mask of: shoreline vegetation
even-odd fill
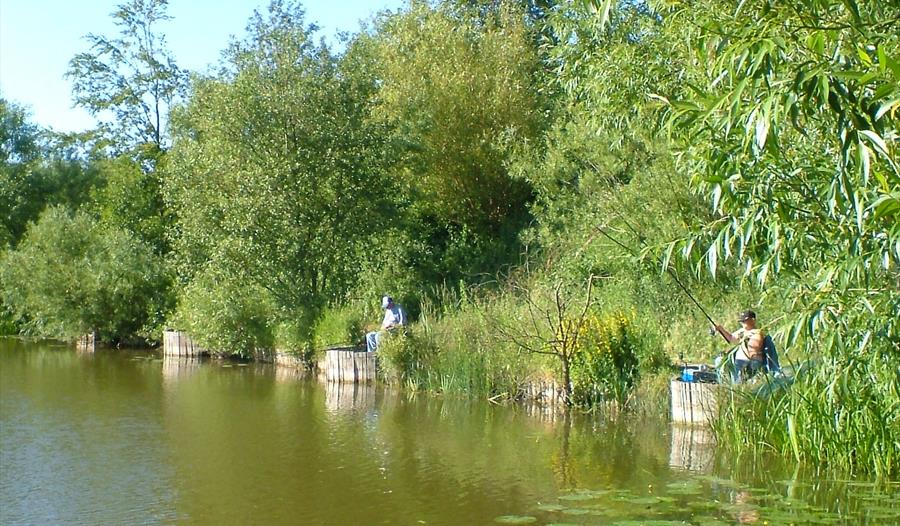
[[[584,410],[614,403],[628,411],[659,410],[660,392],[680,362],[707,362],[726,349],[685,291],[689,291],[716,321],[731,326],[738,311],[752,307],[795,373],[791,384],[762,382],[751,391],[733,391],[712,426],[718,445],[740,456],[776,455],[802,463],[895,479],[900,473],[900,170],[896,157],[900,88],[900,11],[894,2],[852,0],[649,2],[584,1],[412,2],[397,11],[380,13],[336,50],[322,42],[298,2],[276,1],[249,19],[246,32],[225,49],[217,73],[183,71],[165,48],[158,22],[167,18],[165,0],[128,0],[113,15],[120,34],[88,37],[90,47],[70,60],[74,102],[102,120],[98,130],[62,135],[38,128],[16,102],[0,99],[0,332],[74,340],[89,332],[111,345],[155,344],[167,326],[188,332],[201,347],[244,358],[279,348],[310,362],[326,346],[356,342],[379,317],[378,300],[388,292],[414,319],[406,335],[389,339],[381,351],[386,381],[414,389],[499,400],[515,399],[529,382],[563,386],[570,404]]]

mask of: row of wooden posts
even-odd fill
[[[685,382],[680,379],[675,379],[670,382],[671,412],[672,420],[677,423],[707,425],[717,412],[717,392],[719,388],[717,384]],[[320,375],[326,382],[343,383],[368,383],[376,381],[377,360],[374,353],[368,353],[361,349],[343,347],[326,350],[324,360],[320,365]],[[181,358],[198,358],[210,354],[192,340],[189,335],[180,331],[168,330],[163,333],[163,355]],[[531,398],[552,404],[560,400],[560,392],[556,385],[544,382],[531,385],[526,391]],[[77,348],[84,351],[93,351],[96,347],[96,334],[92,332],[78,339]],[[276,363],[297,367],[301,364],[297,359],[289,355],[277,355],[275,359]]]
[[[347,383],[368,383],[376,380],[376,357],[374,353],[368,353],[361,349],[345,347],[326,350],[324,361],[320,366],[321,375],[325,381]],[[201,348],[185,332],[168,330],[163,333],[163,355],[184,358],[202,357],[210,353],[206,350]],[[275,358],[277,364],[292,366],[302,365],[297,359],[289,355],[285,355],[278,353]]]

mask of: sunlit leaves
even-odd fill
[[[387,224],[395,184],[384,176],[384,160],[388,152],[382,126],[368,121],[369,102],[376,86],[364,51],[351,47],[343,57],[335,57],[326,46],[313,43],[313,28],[305,24],[301,7],[276,3],[268,13],[253,15],[247,39],[236,42],[228,52],[221,76],[197,80],[189,106],[176,115],[177,133],[166,176],[167,199],[177,214],[176,262],[182,279],[188,282],[210,276],[222,276],[222,288],[242,283],[265,290],[273,306],[265,308],[271,326],[306,309],[319,309],[347,292],[358,280],[366,243]],[[196,309],[207,308],[227,293],[210,290],[206,301],[192,303]],[[221,328],[236,319],[226,315],[221,326],[195,324],[219,335],[217,341],[223,341]]]
[[[166,14],[167,0],[130,0],[118,7],[112,16],[121,33],[116,37],[90,34],[85,37],[90,45],[90,50],[76,54],[70,61],[66,76],[72,80],[75,104],[83,107],[103,122],[114,134],[116,148],[121,152],[147,143],[158,149],[168,146],[166,129],[169,108],[183,97],[187,82],[186,73],[180,69],[166,49],[164,36],[158,32],[159,22],[169,19]]]
[[[161,260],[145,245],[122,230],[99,225],[84,213],[71,214],[60,206],[46,210],[37,222],[30,227],[20,246],[0,259],[0,280],[4,303],[12,308],[28,332],[45,337],[74,338],[92,329],[97,330],[102,339],[109,340],[138,336],[152,337],[159,328],[166,310],[169,279]]]
[[[683,5],[682,10],[696,14],[706,32],[704,52],[713,59],[707,66],[708,85],[698,87],[691,96],[669,103],[669,121],[686,146],[681,165],[704,174],[699,188],[710,193],[714,211],[735,220],[710,223],[712,241],[702,263],[714,272],[731,239],[740,239],[738,254],[762,285],[782,270],[801,277],[824,267],[832,277],[834,309],[847,302],[895,320],[899,313],[890,288],[898,286],[896,273],[886,272],[897,233],[892,195],[900,186],[892,142],[897,135],[897,121],[892,109],[899,84],[893,66],[898,50],[897,32],[886,29],[899,14],[886,3],[868,2],[809,1],[792,8],[748,2],[736,16],[712,2],[703,10]],[[813,336],[820,331],[819,323],[808,323],[806,335]],[[726,193],[721,182],[724,178],[735,182]],[[865,301],[855,302],[861,290]]]
[[[398,175],[420,195],[424,210],[448,223],[463,226],[476,232],[493,234],[512,217],[521,216],[531,191],[526,184],[509,176],[507,171],[508,147],[512,142],[533,139],[543,124],[537,75],[541,68],[530,30],[521,11],[506,3],[482,13],[462,7],[456,8],[449,4],[435,7],[415,3],[409,11],[381,20],[375,40],[379,57],[379,72],[382,82],[376,116],[395,126],[397,143],[403,146],[406,159]]]

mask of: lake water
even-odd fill
[[[449,399],[370,386],[326,385],[290,370],[271,366],[162,360],[156,353],[110,350],[87,354],[59,345],[0,338],[0,524],[126,525],[131,524],[385,524],[430,525],[509,524],[719,525],[724,524],[900,524],[897,482],[850,480],[761,459],[733,462],[716,454],[710,435],[702,430],[670,426],[665,419],[565,416],[531,407],[493,405],[486,402]]]

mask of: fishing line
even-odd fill
[[[706,318],[713,326],[717,326],[716,322],[714,321],[705,309],[682,282],[673,268],[667,264],[665,269],[670,275],[681,289],[703,314]],[[596,228],[599,233],[617,245],[623,248],[635,258],[640,258],[639,254],[630,247],[621,242],[606,231],[602,226],[598,225]],[[717,330],[726,341],[730,343],[723,333]],[[657,258],[657,263],[662,265],[662,261]],[[641,242],[646,248],[646,243],[639,239]]]

